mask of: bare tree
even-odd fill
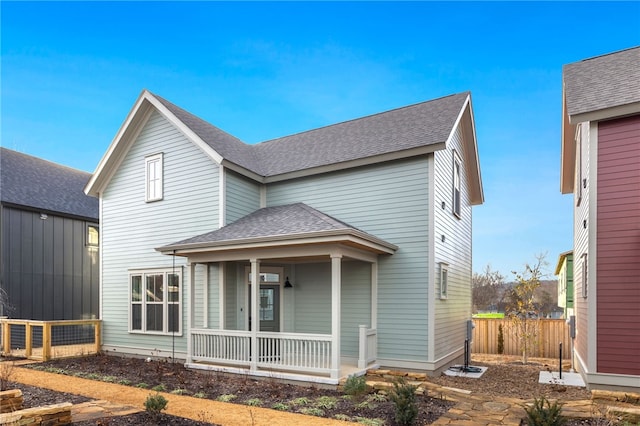
[[[487,265],[483,273],[474,273],[472,279],[472,296],[474,313],[480,310],[486,310],[492,305],[498,305],[501,299],[500,295],[502,286],[504,285],[504,277],[497,271],[493,271],[490,265]]]
[[[523,273],[513,272],[517,283],[513,288],[510,295],[511,301],[508,313],[522,352],[522,360],[523,364],[527,364],[529,355],[535,344],[539,335],[540,323],[539,313],[535,298],[536,291],[540,285],[540,280],[543,274],[542,270],[546,265],[545,254],[536,255],[536,263],[532,264],[526,264]]]

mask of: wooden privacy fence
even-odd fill
[[[504,346],[503,355],[522,355],[520,344],[515,327],[509,319],[474,318],[473,338],[471,348],[471,353],[498,354],[498,342],[499,326],[502,325],[504,340]],[[538,335],[534,340],[528,356],[532,357],[553,358],[559,358],[559,343],[562,342],[563,359],[570,359],[570,348],[571,342],[568,325],[564,319],[541,319],[529,321],[537,322],[539,327]]]
[[[98,353],[100,350],[101,320],[38,321],[0,318],[0,354],[7,356],[16,356],[45,361],[50,359]]]

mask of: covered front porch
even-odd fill
[[[187,257],[189,266],[186,296],[187,367],[275,378],[329,384],[335,384],[348,375],[363,373],[377,363],[377,310],[378,256],[392,254],[397,247],[333,219],[340,226],[340,230],[327,230],[262,237],[227,239],[237,222],[212,233],[158,249],[164,253]],[[295,205],[287,207],[297,213],[317,215],[317,211],[306,206],[302,210]],[[257,212],[272,217],[273,209],[262,209]],[[221,232],[225,239],[216,239]]]

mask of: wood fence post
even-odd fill
[[[3,350],[4,354],[8,356],[9,355],[11,354],[11,331],[9,322],[5,320],[2,324],[3,330]]]
[[[42,355],[43,361],[48,361],[51,356],[51,323],[45,321],[43,322],[42,351]]]
[[[32,325],[29,321],[25,325],[25,356],[26,358],[30,358],[32,354]]]
[[[95,353],[99,353],[100,352],[101,344],[101,321],[97,319],[94,323],[94,335],[95,349]]]

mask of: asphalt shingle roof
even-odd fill
[[[99,217],[99,199],[86,195],[83,191],[84,187],[90,178],[91,174],[11,150],[0,147],[0,201],[17,205],[53,212],[94,219],[97,221]]]
[[[563,79],[567,110],[569,116],[640,102],[640,47],[633,48],[568,64],[563,67]]]
[[[256,145],[249,145],[175,105],[157,95],[153,95],[179,119],[225,159],[265,177],[328,165],[425,146],[446,142],[469,94],[464,92],[329,126],[260,143]]]
[[[269,237],[274,239],[278,237],[334,231],[357,231],[366,234],[356,228],[321,212],[303,203],[293,204],[262,208],[234,222],[219,229],[171,244],[177,246],[192,244],[257,239]]]

